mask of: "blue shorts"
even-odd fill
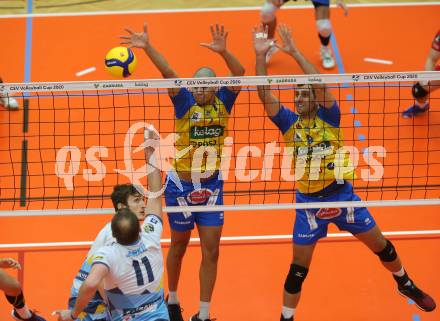
[[[313,5],[316,7],[321,6],[325,6],[329,7],[330,5],[330,0],[312,0]]]
[[[300,245],[308,245],[313,244],[327,235],[328,224],[333,223],[341,230],[345,230],[355,235],[359,233],[366,232],[373,228],[376,224],[373,218],[366,207],[360,208],[341,208],[301,209],[296,209],[296,217],[293,234],[293,243]],[[340,187],[336,192],[324,197],[313,197],[305,195],[297,191],[296,198],[296,203],[323,202],[361,201],[361,199],[354,193],[352,185],[348,182],[345,182],[344,186]]]
[[[183,190],[179,189],[175,182],[178,178],[169,172],[166,179],[165,198],[166,206],[187,206],[210,205],[223,205],[223,180],[216,175],[209,180],[200,184],[199,188],[195,189],[194,184],[180,179],[181,186]],[[194,223],[201,226],[222,226],[224,223],[224,212],[208,212],[186,212],[168,213],[169,224],[172,230],[182,232],[194,229]]]

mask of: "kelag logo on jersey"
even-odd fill
[[[198,189],[200,190],[195,190],[193,191],[187,196],[188,202],[195,205],[196,204],[201,204],[206,202],[210,197],[213,193],[211,190],[207,189]]]
[[[320,208],[316,214],[315,214],[317,218],[324,219],[331,219],[338,216],[342,213],[342,210],[339,208]]]
[[[223,135],[224,133],[224,127],[219,125],[214,125],[210,126],[192,126],[190,129],[190,138],[193,139],[203,139],[208,138],[219,137]]]

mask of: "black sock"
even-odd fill
[[[404,275],[400,277],[393,274],[393,278],[395,279],[397,283],[400,287],[407,286],[408,281],[410,281],[411,283],[408,285],[412,285],[412,282],[409,278],[409,277],[405,270],[405,272]]]
[[[14,308],[19,309],[23,308],[25,305],[25,300],[22,292],[17,296],[10,296],[6,295],[7,300]]]
[[[330,35],[327,37],[325,37],[320,34],[318,34],[319,37],[322,45],[327,47],[329,43],[331,35]]]

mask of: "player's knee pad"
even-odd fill
[[[302,283],[303,283],[308,273],[308,268],[295,264],[291,264],[289,272],[287,277],[285,281],[284,288],[289,294],[294,294],[300,292],[302,287]]]
[[[382,251],[374,253],[378,256],[382,262],[391,262],[393,261],[397,258],[397,254],[396,250],[393,245],[389,240],[386,240],[386,245],[384,249]]]
[[[412,94],[415,99],[421,99],[425,98],[428,94],[429,92],[423,88],[423,86],[418,82],[414,84],[412,88]]]
[[[10,296],[6,295],[7,300],[14,308],[19,309],[23,308],[25,305],[25,300],[22,292],[19,292],[21,293],[17,296]]]
[[[324,37],[328,37],[330,36],[332,32],[332,28],[331,23],[329,19],[317,19],[316,22],[317,29],[319,34]]]
[[[263,23],[267,23],[271,22],[276,19],[275,18],[276,11],[278,10],[277,6],[276,6],[271,2],[264,2],[266,3],[262,6],[260,14],[261,15],[261,19]]]

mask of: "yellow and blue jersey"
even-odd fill
[[[344,145],[343,132],[340,126],[341,113],[338,104],[335,102],[331,108],[325,108],[320,106],[314,119],[307,119],[303,120],[300,116],[282,105],[277,115],[271,118],[275,125],[279,128],[283,135],[286,147],[291,149],[293,153],[293,168],[304,167],[304,174],[298,180],[298,191],[304,194],[318,193],[334,183],[337,177],[335,173],[336,166],[347,166],[351,163],[347,153],[341,159],[337,159],[336,152]],[[354,171],[343,173],[343,179],[354,179]]]
[[[177,172],[186,171],[192,171],[203,172],[207,170],[219,170],[220,164],[221,154],[224,142],[224,138],[227,137],[227,127],[229,115],[238,94],[226,87],[221,87],[215,94],[214,102],[212,105],[198,106],[192,93],[187,88],[182,88],[176,96],[172,97],[172,101],[175,109],[175,130],[178,137],[175,144],[176,150],[181,151],[188,148],[187,152],[174,160],[174,167]],[[203,158],[199,161],[193,162],[194,155],[197,148],[202,146],[213,147],[217,152],[217,158],[215,164],[215,168],[207,168],[206,157],[201,153]],[[193,165],[198,163],[199,166]]]

